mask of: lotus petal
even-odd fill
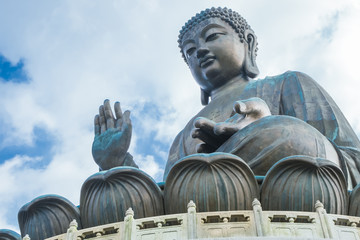
[[[22,237],[24,237],[27,233],[32,240],[42,240],[57,235],[65,233],[69,227],[70,222],[75,219],[78,223],[81,229],[80,213],[78,208],[68,200],[63,197],[55,195],[45,195],[37,198],[26,204],[19,210],[18,217],[19,224]]]
[[[7,229],[0,229],[0,240],[21,240],[21,236],[17,233],[11,230]]]
[[[160,215],[164,214],[163,201],[163,197],[160,189],[152,178],[142,171],[136,168],[130,167],[117,167],[109,170],[97,173],[89,177],[84,183],[81,190],[80,203],[80,208],[82,223],[85,228],[116,222],[123,221],[127,209],[131,207],[133,209],[135,218],[141,218]]]
[[[291,156],[281,160],[270,169],[266,175],[261,188],[261,202],[264,210],[308,211],[315,211],[315,204],[318,199],[323,203],[328,213],[339,214],[347,214],[348,201],[347,184],[343,173],[340,168],[333,163],[325,159],[306,156]]]
[[[259,194],[258,184],[252,171],[246,163],[240,158],[234,155],[225,153],[213,153],[211,154],[195,154],[179,160],[172,168],[169,173],[165,184],[164,195],[165,210],[166,214],[186,212],[187,203],[191,200],[195,201],[198,212],[239,210],[252,209],[252,202],[254,198],[258,198]]]
[[[358,184],[352,191],[351,195],[350,196],[349,213],[349,215],[354,216],[360,217],[360,184]]]

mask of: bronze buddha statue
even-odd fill
[[[348,214],[349,197],[347,192],[360,183],[360,141],[336,104],[326,91],[307,75],[299,72],[288,71],[280,75],[258,80],[252,80],[260,73],[256,64],[257,46],[257,39],[254,32],[243,18],[236,12],[226,8],[211,8],[201,12],[189,20],[180,32],[178,43],[183,57],[201,90],[201,101],[204,106],[188,123],[175,139],[170,149],[164,176],[165,185],[163,192],[150,177],[139,169],[128,150],[130,144],[132,127],[129,110],[123,113],[119,103],[115,103],[113,112],[107,99],[99,109],[99,114],[95,118],[95,137],[92,149],[94,159],[102,171],[93,175],[86,180],[81,190],[80,209],[80,218],[84,228],[122,220],[126,210],[131,206],[134,210],[136,218],[175,213],[185,211],[188,200],[194,200],[198,211],[222,211],[250,209],[253,198],[261,198],[263,209],[272,210],[313,211],[316,199],[322,201],[326,207],[327,212],[337,214]],[[360,213],[350,212],[350,216]],[[35,217],[33,221],[40,221]]]
[[[285,134],[296,136],[298,142],[292,142],[288,153],[283,147],[279,156],[271,155],[278,160],[284,157],[294,155],[306,155],[328,159],[343,169],[351,188],[360,182],[360,177],[358,169],[358,150],[360,146],[360,141],[339,109],[327,92],[312,79],[303,73],[289,71],[280,75],[259,80],[252,80],[259,72],[256,62],[257,48],[257,39],[254,32],[243,18],[236,12],[226,8],[211,8],[201,12],[188,21],[180,32],[178,43],[182,54],[201,90],[201,100],[205,107],[195,116],[189,122],[176,138],[171,148],[164,176],[164,181],[174,163],[186,156],[197,153],[225,152],[234,153],[244,159],[257,175],[265,175],[267,171],[277,161],[273,158],[270,163],[264,164],[260,154],[268,155],[264,151],[248,154],[243,141],[241,147],[237,146],[235,135],[240,135],[239,131],[248,125],[264,118],[280,125],[280,121],[287,121],[286,125],[291,125],[290,121],[295,121],[296,127],[287,133],[269,134],[261,137],[262,143],[258,141],[255,145],[262,149],[270,149],[265,144],[272,143],[271,150],[273,152],[286,141]],[[93,155],[96,162],[114,163],[109,166],[99,164],[102,169],[108,169],[114,166],[128,165],[135,166],[126,150],[129,146],[131,133],[131,124],[128,111],[122,115],[119,103],[115,104],[115,118],[112,112],[109,102],[105,101],[95,119],[95,138],[93,148]],[[252,127],[251,132],[247,132],[247,138],[261,133],[264,129]],[[290,118],[281,119],[283,115],[294,117],[302,120],[301,127],[297,126],[299,122]],[[283,143],[275,143],[275,137],[281,139]],[[302,135],[306,136],[307,140],[300,139]],[[312,140],[308,139],[309,135],[314,135]],[[311,141],[316,142],[316,147]]]

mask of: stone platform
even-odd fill
[[[315,204],[316,212],[268,211],[263,211],[259,201],[255,199],[253,203],[253,210],[243,211],[209,212],[196,212],[196,205],[191,201],[188,205],[188,213],[167,215],[138,219],[133,218],[134,213],[131,208],[126,212],[126,216],[123,222],[114,223],[81,230],[77,230],[77,225],[76,221],[71,222],[67,233],[49,238],[46,240],[77,240],[88,239],[101,240],[140,239],[144,240],[157,239],[256,239],[326,239],[360,240],[360,217],[347,216],[341,215],[327,214],[322,203],[318,202]],[[25,236],[24,239],[30,239]]]

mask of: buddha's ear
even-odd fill
[[[244,69],[247,76],[251,78],[255,78],[259,73],[259,70],[256,63],[257,40],[256,36],[252,30],[248,29],[245,32],[245,36],[246,42],[245,46],[246,46],[245,60],[245,64]]]
[[[209,101],[209,94],[202,89],[200,89],[201,91],[201,102],[203,106],[208,105]]]

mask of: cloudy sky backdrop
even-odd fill
[[[132,110],[133,137],[130,151],[141,168],[148,173],[157,181],[161,181],[169,147],[175,136],[193,115],[201,109],[200,92],[180,54],[177,45],[178,32],[184,23],[196,13],[208,7],[226,6],[242,14],[257,34],[259,43],[258,63],[261,73],[259,78],[280,74],[288,70],[297,70],[307,73],[320,83],[336,101],[359,136],[360,126],[359,82],[360,78],[360,2],[356,0],[321,0],[277,1],[257,0],[253,1],[237,0],[177,0],[173,1],[163,0],[70,0],[36,1],[0,0],[0,228],[8,228],[18,231],[17,212],[22,205],[43,194],[56,194],[64,196],[77,205],[79,201],[80,190],[83,182],[98,169],[91,156],[91,146],[93,138],[93,118],[104,99],[121,102],[123,110]]]

